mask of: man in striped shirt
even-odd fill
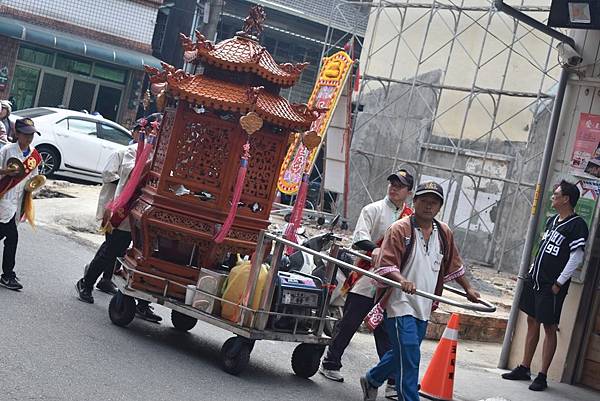
[[[508,380],[530,380],[530,367],[538,343],[541,325],[543,324],[545,333],[541,371],[529,387],[532,391],[541,391],[547,388],[546,376],[557,346],[557,331],[562,308],[573,273],[584,258],[584,249],[588,236],[588,228],[586,222],[573,211],[580,196],[578,188],[573,184],[563,180],[555,189],[551,198],[552,206],[558,213],[548,219],[538,252],[530,269],[520,299],[520,309],[527,314],[528,326],[522,363],[510,372],[501,376]]]

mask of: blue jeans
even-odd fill
[[[420,320],[408,315],[399,317],[387,318],[385,324],[392,347],[381,359],[377,365],[368,371],[366,377],[370,384],[375,387],[381,386],[389,376],[395,373],[396,379],[396,388],[399,401],[419,401],[418,388],[420,353],[420,345],[426,333],[427,321]]]

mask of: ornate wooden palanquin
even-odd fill
[[[245,29],[234,37],[214,45],[197,32],[195,43],[182,35],[185,60],[199,67],[202,73],[188,74],[163,63],[163,71],[147,67],[153,89],[166,95],[166,107],[148,177],[141,196],[134,203],[130,216],[134,244],[126,256],[128,264],[138,270],[184,285],[197,283],[199,268],[217,268],[231,254],[251,255],[255,248],[259,231],[267,228],[279,172],[287,147],[290,133],[306,131],[319,114],[302,105],[291,105],[279,95],[280,88],[293,86],[306,64],[278,64],[253,35],[253,31],[260,33],[261,18],[247,18]],[[250,146],[249,164],[235,220],[224,241],[219,244],[212,239],[222,226],[229,211],[244,145],[248,139]],[[163,293],[164,280],[133,274],[134,287],[157,293]],[[262,128],[250,135],[240,126],[240,117],[254,111],[263,121]],[[177,286],[167,288],[167,296],[184,299],[185,289]]]

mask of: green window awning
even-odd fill
[[[113,64],[131,69],[142,70],[144,65],[160,68],[160,60],[150,55],[116,46],[114,46],[43,27],[38,26],[10,18],[0,16],[0,35],[5,36],[25,42],[30,43],[59,51],[63,51],[71,54],[86,57],[95,60]]]

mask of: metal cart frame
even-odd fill
[[[109,317],[114,324],[125,327],[134,319],[136,305],[135,298],[159,304],[171,309],[171,321],[175,329],[182,331],[191,330],[199,320],[231,332],[237,336],[228,339],[221,348],[221,363],[224,370],[232,374],[239,374],[247,367],[255,340],[268,340],[300,343],[293,352],[291,361],[294,372],[301,377],[309,378],[317,372],[323,352],[330,339],[323,331],[326,321],[336,321],[328,315],[330,291],[325,291],[325,297],[315,316],[285,314],[271,311],[271,307],[276,284],[279,261],[286,245],[326,260],[324,285],[331,285],[338,265],[357,272],[393,287],[401,289],[399,283],[336,259],[340,247],[337,242],[332,245],[328,254],[321,253],[261,230],[255,255],[263,255],[268,242],[275,242],[272,259],[265,286],[257,309],[250,308],[254,303],[256,289],[261,267],[260,258],[255,258],[252,262],[249,279],[240,305],[196,288],[196,292],[214,301],[234,305],[241,310],[239,319],[235,322],[210,314],[167,296],[168,290],[171,286],[186,287],[183,285],[155,275],[137,270],[129,266],[124,258],[118,258],[117,264],[121,269],[119,274],[115,274],[114,279],[119,291],[111,300],[109,306]],[[417,290],[416,294],[441,302],[467,309],[488,312],[494,312],[496,307],[481,299],[480,304],[472,303],[466,304]],[[133,288],[133,273],[162,281],[164,285],[162,294],[152,293]],[[284,316],[294,319],[295,323],[292,332],[283,332],[266,328],[270,316]],[[317,330],[307,334],[298,331],[299,320],[317,320]],[[352,254],[370,261],[370,258],[357,252],[345,249]],[[465,295],[462,291],[446,286],[445,288],[458,294]]]

